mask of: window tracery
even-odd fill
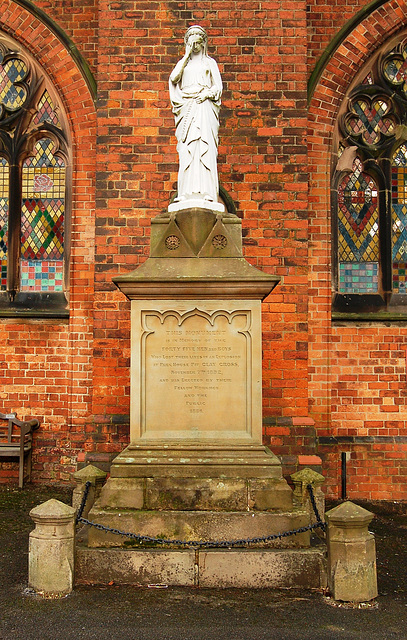
[[[334,223],[333,232],[333,267],[334,311],[363,312],[396,310],[400,312],[407,312],[406,270],[407,266],[407,38],[405,32],[402,37],[376,53],[367,67],[361,70],[358,80],[350,90],[340,110],[335,137],[337,163],[332,175]]]
[[[59,305],[66,287],[66,213],[69,157],[65,122],[59,101],[45,73],[24,53],[10,43],[0,40],[0,263],[1,269],[0,292],[0,308],[9,305],[51,304],[57,300]]]

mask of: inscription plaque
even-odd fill
[[[244,302],[240,308],[220,308],[211,303],[200,303],[192,307],[180,308],[179,301],[177,306],[161,308],[156,305],[134,302],[137,307],[132,324],[137,327],[137,335],[133,336],[133,346],[132,386],[139,392],[131,395],[139,400],[133,404],[132,422],[135,426],[135,439],[176,438],[212,439],[229,438],[252,439],[253,425],[253,392],[260,384],[258,372],[253,380],[253,321],[256,314],[249,303]]]

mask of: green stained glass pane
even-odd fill
[[[341,262],[339,265],[339,292],[351,294],[374,293],[378,291],[378,263],[368,263],[364,262],[360,263],[354,262]]]
[[[63,260],[24,260],[23,258],[20,262],[20,290],[23,291],[51,292],[63,290]]]

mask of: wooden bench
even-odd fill
[[[22,488],[24,481],[24,462],[27,457],[27,480],[31,481],[31,461],[32,447],[33,431],[39,427],[39,422],[36,418],[26,421],[17,420],[15,412],[6,414],[0,413],[0,457],[9,458],[17,458],[19,461],[19,487]]]

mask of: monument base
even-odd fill
[[[201,550],[185,549],[179,550],[157,549],[142,550],[132,549],[100,549],[90,548],[78,543],[75,561],[75,584],[127,584],[141,586],[159,585],[210,588],[291,588],[320,589],[326,587],[326,562],[324,550],[319,548],[305,549],[219,549]]]
[[[215,202],[211,200],[206,200],[201,197],[200,194],[191,194],[190,196],[178,201],[175,201],[168,206],[168,211],[172,213],[189,209],[194,208],[206,209],[212,212],[218,212],[222,213],[225,212],[225,207],[223,203],[219,202]]]
[[[87,533],[88,549],[78,548],[77,580],[126,583],[139,584],[158,583],[207,586],[321,586],[323,571],[322,553],[310,551],[310,531],[276,537],[309,526],[309,511],[293,508],[292,491],[283,477],[279,459],[262,443],[262,371],[261,302],[279,282],[278,277],[258,271],[242,258],[241,220],[214,207],[207,209],[194,201],[175,205],[152,221],[151,256],[134,272],[114,278],[118,287],[131,301],[131,399],[130,444],[113,462],[110,477],[87,518],[103,528],[90,527]],[[194,541],[227,543],[276,535],[275,539],[260,543],[262,548],[225,550],[184,549],[186,543]],[[178,548],[164,549],[155,544],[141,550],[138,540],[102,528],[178,542]],[[138,548],[125,550],[120,547],[131,545]],[[101,572],[92,571],[100,562]],[[302,566],[308,577],[301,577]],[[304,554],[295,556],[269,554]]]
[[[206,541],[228,541],[268,536],[305,527],[310,523],[308,511],[296,510],[286,513],[277,513],[262,511],[194,511],[183,511],[159,510],[103,509],[96,504],[89,513],[88,519],[109,528],[145,536],[190,542],[195,540]],[[113,547],[128,546],[132,544],[132,539],[91,527],[88,533],[88,547]],[[262,543],[262,546],[270,548],[306,548],[310,546],[310,531],[304,532]],[[141,545],[133,541],[136,547]],[[163,545],[153,544],[158,547]]]
[[[148,510],[152,509],[221,511],[274,510],[287,511],[292,509],[292,491],[283,477],[280,460],[264,445],[236,444],[212,444],[201,443],[181,444],[146,443],[129,445],[114,461],[111,470],[111,476],[102,490],[100,504],[102,508],[127,508]]]

